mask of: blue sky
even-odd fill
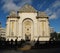
[[[2,27],[6,28],[4,27],[6,27],[6,22],[7,18],[6,17],[8,16],[9,12],[13,10],[18,11],[23,5],[27,3],[33,6],[36,10],[41,11],[42,11],[46,12],[49,17],[50,26],[54,28],[56,32],[60,32],[60,0],[0,0],[0,22],[2,23]]]

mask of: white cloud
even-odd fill
[[[51,12],[53,11],[48,8],[45,12],[46,12],[49,17],[49,19],[56,19],[57,15],[56,16],[56,12]]]
[[[50,7],[45,10],[45,11],[49,16],[50,19],[55,19],[59,17],[60,17],[59,13],[60,15],[60,0],[56,0]]]
[[[43,4],[39,4],[37,5],[38,9],[41,9],[46,3],[46,1],[43,1]]]
[[[50,16],[52,13],[52,12],[48,7],[45,12]]]
[[[60,16],[60,10],[59,8],[56,12],[59,17],[60,17],[59,14]]]
[[[20,9],[26,3],[30,3],[31,4],[32,3],[32,0],[2,0],[2,1],[4,3],[2,8],[4,10],[4,12],[10,12],[11,10],[14,10],[16,11]],[[18,4],[15,3],[16,1],[19,1]],[[15,2],[14,2],[15,1]]]
[[[53,3],[53,7],[55,7],[55,8],[60,6],[60,0],[58,0]]]
[[[50,17],[50,19],[56,19],[57,15],[56,17],[56,13],[53,13]]]
[[[6,12],[7,11],[8,12],[12,10],[16,10],[15,11],[19,9],[19,5],[18,7],[15,3],[10,2],[12,3],[7,3],[3,6],[3,10]]]

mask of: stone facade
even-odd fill
[[[0,21],[0,37],[6,37],[6,29],[4,28],[2,28],[1,23]]]
[[[17,14],[15,12],[11,12],[9,16],[8,15],[7,20],[6,25],[7,23],[6,30],[6,40],[8,40],[9,38],[9,40],[13,39],[15,41],[16,38],[18,41],[22,39],[26,40],[29,39],[31,41],[35,40],[35,41],[39,39],[39,41],[49,41],[50,37],[50,30],[49,23],[49,19],[45,12],[40,12],[36,10],[30,5],[27,4],[25,5],[19,10]]]

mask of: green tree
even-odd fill
[[[60,33],[56,34],[58,35],[58,40],[60,40]]]
[[[50,34],[50,41],[57,41],[58,39],[57,34],[58,33],[54,32]]]

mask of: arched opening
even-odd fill
[[[25,40],[31,40],[31,39],[33,35],[33,20],[28,18],[27,18],[25,19],[24,19],[22,23],[23,23],[22,26],[22,30],[23,36]]]

